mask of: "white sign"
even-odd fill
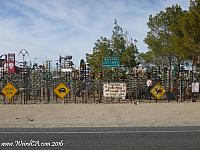
[[[192,92],[199,92],[199,83],[192,83]]]
[[[147,84],[148,87],[152,86],[152,80],[147,80],[146,84]]]
[[[9,63],[9,67],[11,70],[14,66],[14,64],[13,63]]]
[[[61,72],[72,72],[72,68],[61,68]]]
[[[126,95],[126,84],[124,83],[104,83],[103,87],[103,91],[104,97],[121,97],[121,98],[125,99]]]

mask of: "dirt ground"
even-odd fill
[[[18,128],[16,127],[24,128],[37,128],[44,127],[42,128],[55,127],[124,127],[145,126],[143,127],[154,126],[200,126],[200,103],[173,103],[144,103],[136,105],[132,104],[51,104],[17,105],[0,105],[0,128]]]

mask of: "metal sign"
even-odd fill
[[[105,67],[111,68],[114,67],[119,67],[120,65],[119,57],[104,57],[102,61],[102,66]]]
[[[152,80],[148,79],[150,80],[146,80],[148,81],[146,83],[148,87],[152,86]]]
[[[64,56],[66,57],[60,56],[59,59],[60,64],[61,72],[70,72],[71,74],[72,70],[73,62],[70,60],[72,60],[72,56]]]
[[[15,73],[15,54],[8,54],[7,60],[8,70],[9,75],[10,74]]]
[[[72,68],[61,68],[61,72],[70,72],[71,73],[72,72]]]
[[[124,83],[104,83],[103,86],[103,93],[104,97],[122,97],[124,100],[126,96],[126,84]]]
[[[68,87],[67,88],[65,84],[62,83],[60,84],[54,89],[54,93],[59,97],[62,99],[69,93],[70,89]]]
[[[18,90],[10,83],[6,83],[8,84],[3,88],[2,93],[9,99],[10,99],[16,94]]]
[[[192,83],[192,91],[193,93],[198,92],[199,92],[199,83]]]
[[[150,93],[151,92],[154,97],[158,100],[160,100],[160,99],[165,93],[166,92],[163,86],[160,85],[162,84],[157,84],[151,89]]]
[[[192,65],[192,61],[190,60],[184,60],[186,61],[181,61],[180,64],[182,64],[184,68],[184,70],[189,71],[196,70],[196,65]]]

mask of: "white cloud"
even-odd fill
[[[167,7],[173,4],[178,3],[185,8],[187,8],[189,4],[183,0],[171,0],[167,1],[151,0],[152,1],[144,0],[131,1],[127,0],[126,1],[114,0],[103,0],[99,1],[95,0],[50,0],[46,1],[36,0],[23,0],[19,1],[15,0],[1,0],[0,5],[0,45],[1,53],[14,52],[18,53],[22,49],[24,48],[28,50],[32,59],[37,58],[45,59],[45,58],[54,60],[58,59],[59,54],[73,55],[77,65],[78,65],[81,58],[84,58],[86,53],[91,53],[95,41],[101,36],[111,37],[113,25],[113,21],[116,17],[120,25],[129,32],[130,37],[139,40],[137,44],[140,50],[146,51],[147,47],[143,42],[148,29],[146,25],[150,14],[155,14]]]

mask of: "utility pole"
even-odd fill
[[[22,55],[22,69],[21,73],[22,77],[21,75],[23,83],[22,84],[22,89],[24,90],[22,90],[24,94],[24,104],[27,103],[26,98],[26,90],[25,89],[27,85],[25,80],[26,76],[25,78],[25,71],[26,73],[25,68],[26,63],[25,65],[26,62],[25,61],[25,56],[29,56],[29,54],[27,50],[26,49],[22,49],[22,51],[21,49],[18,55]],[[22,102],[22,92],[21,94],[21,104]]]

